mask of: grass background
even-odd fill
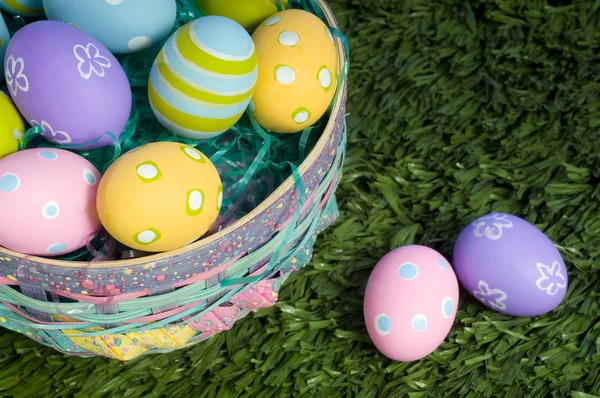
[[[349,108],[349,153],[338,195],[343,218],[318,240],[313,263],[289,278],[278,305],[242,320],[234,328],[190,349],[125,363],[99,358],[91,359],[71,358],[42,347],[20,335],[0,330],[0,396],[33,397],[138,397],[399,397],[563,397],[586,398],[600,393],[598,277],[600,248],[599,186],[600,168],[600,1],[536,0],[334,0],[330,1],[352,46]],[[552,313],[536,318],[513,318],[489,311],[463,292],[453,331],[437,351],[419,362],[395,363],[379,355],[370,343],[363,323],[362,297],[370,269],[388,250],[409,243],[427,244],[451,259],[453,244],[460,230],[476,217],[493,210],[514,213],[539,226],[559,246],[569,269],[570,286],[564,303]]]

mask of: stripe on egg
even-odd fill
[[[232,61],[239,61],[237,62],[246,61],[251,59],[255,51],[254,42],[250,40],[250,45],[246,52],[246,54],[242,55],[237,55],[227,54],[212,48],[205,44],[202,40],[198,35],[198,20],[194,20],[190,25],[190,36],[195,45],[203,51],[215,57],[223,60]]]
[[[181,111],[165,101],[158,94],[150,81],[148,88],[149,99],[153,105],[166,119],[174,121],[179,125],[187,129],[193,130],[198,126],[202,126],[210,131],[219,131],[226,130],[235,124],[243,114],[245,112],[240,112],[239,114],[229,118],[222,119],[218,119],[194,116]]]
[[[218,119],[227,119],[244,112],[248,105],[249,97],[240,102],[229,104],[227,106],[210,104],[211,103],[198,100],[175,88],[171,85],[158,73],[153,70],[150,75],[150,82],[159,96],[166,102],[170,104],[176,105],[177,109],[193,116]]]
[[[151,103],[150,106],[159,122],[171,131],[182,137],[186,138],[195,139],[209,139],[217,136],[228,130],[223,130],[216,132],[207,132],[189,129],[183,127],[165,118]]]
[[[244,28],[239,24],[228,18],[220,16],[211,16],[196,20],[193,26],[195,34],[209,47],[217,52],[225,53],[230,55],[243,57],[250,53],[253,46],[253,40]],[[219,35],[214,33],[219,31]]]
[[[174,37],[170,37],[163,49],[164,52],[161,59],[168,65],[171,70],[176,70],[182,78],[204,88],[208,91],[227,92],[225,93],[234,92],[240,93],[253,87],[257,79],[258,73],[258,66],[250,73],[243,75],[228,75],[215,73],[199,67],[186,59],[182,56],[177,47]],[[247,89],[240,90],[240,86]]]
[[[155,64],[157,72],[170,86],[189,97],[208,104],[221,105],[233,105],[246,100],[249,100],[253,93],[253,89],[240,94],[232,95],[216,94],[199,88],[180,78],[165,63],[159,62]]]
[[[208,53],[203,50],[195,44],[192,38],[191,26],[198,21],[196,21],[191,24],[186,25],[180,29],[175,35],[175,41],[179,51],[184,58],[199,67],[215,73],[231,75],[241,75],[250,73],[255,69],[256,63],[256,55],[254,51],[250,57],[242,61],[232,61],[219,58]]]

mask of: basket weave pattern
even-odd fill
[[[300,169],[258,208],[225,230],[178,251],[125,261],[88,263],[64,262],[24,256],[0,249],[0,325],[21,333],[63,352],[80,356],[101,355],[122,360],[129,360],[143,354],[173,350],[204,340],[214,334],[231,328],[235,321],[251,312],[275,304],[280,286],[289,274],[309,262],[316,236],[338,216],[334,192],[340,178],[346,144],[345,123],[346,83],[341,88],[329,123],[318,143]],[[337,27],[333,15],[327,5],[319,1],[330,26]]]

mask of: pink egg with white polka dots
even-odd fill
[[[98,170],[85,158],[65,150],[46,148],[36,148],[16,152],[0,160],[0,245],[14,251],[30,255],[55,256],[71,252],[81,248],[100,230],[100,224],[95,205],[97,189],[101,176]]]
[[[445,258],[434,250],[424,246],[415,245],[398,248],[390,252],[379,261],[373,270],[366,289],[364,300],[364,314],[369,336],[379,351],[391,359],[405,362],[417,360],[426,356],[435,350],[446,338],[453,324],[458,303],[458,283],[454,272]]]

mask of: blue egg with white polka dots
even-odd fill
[[[176,13],[176,0],[85,0],[85,7],[81,6],[82,0],[44,0],[43,5],[48,19],[60,21],[71,24],[89,33],[102,43],[114,54],[126,54],[144,50],[153,46],[160,45],[174,28]]]
[[[10,39],[10,35],[8,29],[1,13],[0,14],[0,76],[4,76],[4,55],[6,51]]]
[[[444,340],[448,334],[455,318],[458,304],[458,282],[451,265],[440,253],[427,247],[416,245],[397,248],[386,255],[377,263],[368,280],[364,300],[364,318],[369,336],[379,351],[389,358],[400,361],[413,361],[424,357],[436,349]]]

